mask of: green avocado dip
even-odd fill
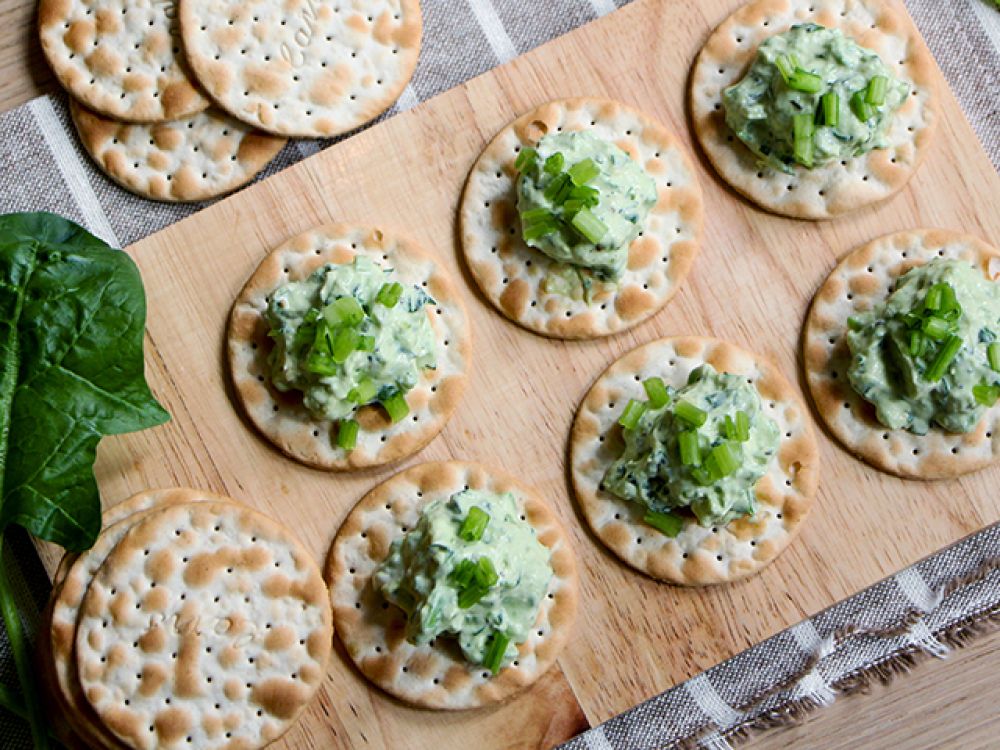
[[[968,262],[936,259],[900,276],[887,300],[869,312],[850,319],[847,341],[852,356],[847,375],[852,388],[875,407],[878,420],[891,429],[905,429],[923,436],[933,423],[952,433],[969,433],[1000,394],[1000,287]]]
[[[658,199],[655,181],[622,149],[587,132],[573,131],[544,135],[533,149],[524,147],[518,155],[517,205],[525,242],[554,260],[592,274],[600,281],[617,281],[627,265],[629,244],[642,232],[649,211]]]
[[[513,494],[497,494],[465,489],[446,500],[433,500],[424,508],[416,526],[392,544],[389,554],[374,573],[374,587],[407,614],[406,638],[415,645],[426,645],[440,635],[454,635],[466,659],[495,673],[518,657],[517,644],[526,641],[553,574],[549,550],[537,539],[533,527],[520,517]]]
[[[833,161],[844,161],[888,145],[886,135],[892,116],[909,94],[909,85],[895,78],[877,54],[860,46],[837,30],[813,24],[801,24],[768,39],[759,46],[755,60],[742,80],[724,90],[722,97],[727,124],[741,141],[767,165],[790,174],[794,163],[809,168],[822,166]]]
[[[300,390],[305,408],[317,419],[339,421],[337,444],[346,451],[354,448],[359,427],[353,416],[360,407],[377,403],[382,405],[394,423],[409,413],[405,396],[417,383],[423,369],[436,367],[435,337],[424,307],[435,302],[419,288],[393,281],[393,272],[360,255],[348,264],[325,264],[303,281],[289,282],[277,288],[269,297],[264,316],[275,344],[270,356],[271,382],[280,391]]]
[[[740,517],[756,514],[755,484],[764,475],[778,447],[779,435],[777,423],[762,413],[759,393],[744,378],[728,373],[718,373],[707,363],[692,371],[685,387],[674,390],[655,377],[643,382],[649,401],[630,400],[620,417],[625,445],[624,453],[608,467],[600,487],[625,500],[639,503],[647,511],[643,521],[671,537],[678,535],[683,523],[683,509],[689,509],[703,526],[721,525]]]

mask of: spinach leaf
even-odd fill
[[[110,247],[74,223],[53,214],[27,213],[0,216],[0,531],[11,523],[21,524],[34,535],[76,551],[91,547],[101,527],[100,501],[93,470],[97,445],[102,436],[139,430],[166,422],[169,416],[150,393],[143,371],[143,338],[146,312],[144,291],[138,269],[126,253]]]

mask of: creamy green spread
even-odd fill
[[[626,267],[629,245],[642,231],[650,209],[658,201],[655,181],[619,147],[584,131],[549,133],[540,139],[535,149],[523,149],[518,156],[517,205],[525,242],[556,261],[589,272],[602,281],[617,281]]]
[[[692,371],[687,384],[679,389],[666,388],[658,378],[651,379],[656,389],[645,383],[650,402],[630,401],[621,418],[625,446],[623,454],[606,469],[601,488],[625,500],[638,503],[648,510],[646,522],[673,536],[677,534],[684,511],[689,509],[703,526],[719,525],[756,512],[755,484],[764,475],[778,448],[779,436],[777,424],[762,412],[759,394],[744,378],[728,373],[718,373],[707,363]]]
[[[532,526],[520,516],[513,495],[467,490],[452,495],[449,499],[432,501],[424,508],[415,527],[391,545],[389,554],[374,573],[374,585],[388,601],[400,607],[407,615],[406,638],[415,645],[425,645],[441,635],[454,636],[466,659],[496,672],[517,658],[517,645],[527,639],[553,574],[549,550],[538,540]]]
[[[886,133],[894,113],[909,94],[909,85],[895,78],[877,54],[858,45],[838,30],[812,24],[802,24],[769,38],[760,45],[753,63],[742,80],[724,90],[722,97],[727,124],[741,141],[769,166],[790,174],[794,163],[808,168],[821,166],[836,160],[847,160],[887,145]]]
[[[305,406],[317,420],[349,420],[362,405],[382,403],[393,418],[406,411],[405,394],[416,385],[423,369],[436,367],[435,337],[424,307],[435,302],[418,287],[395,282],[393,271],[379,265],[363,255],[346,264],[325,264],[303,281],[285,283],[269,295],[264,316],[275,344],[270,356],[271,381],[279,391],[300,390]]]
[[[852,356],[847,375],[851,386],[863,398],[875,406],[878,420],[887,427],[925,434],[934,423],[949,432],[964,433],[972,430],[1000,393],[1000,343],[996,343],[1000,328],[1000,285],[988,280],[980,270],[964,261],[935,259],[900,276],[887,300],[870,311],[851,319],[847,339]]]

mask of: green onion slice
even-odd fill
[[[582,201],[587,205],[591,207],[598,205],[600,192],[595,188],[585,185],[577,185],[572,188],[569,196],[573,199],[577,199]]]
[[[786,83],[788,83],[795,72],[796,66],[792,57],[788,55],[781,55],[775,60],[775,64]]]
[[[489,514],[478,506],[472,506],[470,509],[459,530],[459,535],[463,540],[471,542],[479,541],[482,537],[489,522],[490,518]]]
[[[697,431],[691,430],[689,431],[682,431],[678,433],[678,443],[681,461],[682,465],[696,467],[701,466],[701,457]]]
[[[958,353],[962,346],[962,339],[956,335],[951,335],[938,352],[935,358],[924,374],[924,379],[930,382],[935,382],[940,380],[955,357]]]
[[[362,306],[354,297],[346,296],[337,299],[324,307],[322,313],[325,320],[332,326],[339,326],[343,325],[354,326],[362,322],[365,314]]]
[[[821,103],[823,115],[823,124],[829,127],[835,127],[839,124],[840,104],[839,94],[833,92],[826,92],[821,98]]]
[[[923,351],[925,338],[921,332],[917,331],[910,332],[909,352],[911,356],[919,356]]]
[[[371,378],[365,377],[353,388],[348,392],[347,399],[358,405],[363,405],[367,404],[373,400],[377,393],[377,387]]]
[[[562,170],[565,162],[565,156],[560,152],[555,152],[546,159],[544,164],[543,171],[548,174],[553,175],[559,174]]]
[[[510,642],[509,637],[498,631],[493,634],[483,665],[487,669],[494,675],[498,674],[502,666],[503,660]]]
[[[661,408],[670,402],[670,397],[663,380],[659,377],[653,376],[643,381],[643,386],[650,403],[653,408]]]
[[[588,209],[584,208],[577,212],[574,216],[571,222],[573,228],[582,235],[585,239],[594,244],[599,243],[607,233],[608,227]]]
[[[377,302],[388,308],[393,308],[398,302],[403,291],[402,285],[396,281],[391,283],[383,284],[376,297]]]
[[[871,105],[878,106],[884,105],[885,101],[888,83],[888,77],[879,75],[873,77],[868,84],[865,96],[865,102]]]
[[[642,416],[648,408],[646,403],[631,398],[617,421],[626,430],[633,430],[638,424]]]
[[[558,223],[554,220],[550,222],[540,222],[527,227],[523,228],[522,233],[523,239],[527,241],[536,240],[554,233],[558,230]]]
[[[341,420],[339,424],[337,436],[337,446],[346,451],[350,451],[354,449],[356,445],[359,428],[359,423],[351,418],[346,420]]]
[[[589,157],[575,164],[569,169],[568,173],[574,185],[579,186],[584,186],[600,174],[600,169],[596,163]]]
[[[707,419],[707,413],[688,401],[681,400],[677,402],[674,408],[674,412],[676,417],[693,427],[701,427]]]
[[[786,81],[789,87],[794,90],[806,93],[818,93],[822,87],[822,79],[820,76],[800,68],[796,68],[792,75]]]
[[[750,422],[749,417],[744,411],[740,410],[735,414],[735,420],[737,435],[736,439],[740,442],[745,442],[749,440],[750,436]]]
[[[987,352],[989,364],[992,370],[996,372],[1000,372],[1000,342],[993,342],[988,345]]]
[[[358,346],[358,350],[369,352],[374,351],[375,345],[375,337],[370,335],[363,335],[359,337]]]
[[[644,523],[656,529],[668,537],[676,537],[680,532],[683,526],[683,520],[680,516],[670,513],[665,513],[649,511],[643,517]]]
[[[333,342],[333,361],[339,364],[343,364],[352,353],[357,349],[360,342],[360,335],[355,328],[341,328],[336,331]]]
[[[808,113],[793,115],[793,154],[795,161],[810,168],[813,164],[813,150],[814,116]]]
[[[855,331],[860,330],[863,326],[862,322],[857,318],[852,316],[847,319],[847,324],[849,329]]]
[[[979,404],[988,407],[992,407],[1000,397],[1000,385],[995,384],[991,385],[984,382],[974,386],[972,390],[974,397]]]
[[[482,556],[477,561],[475,577],[478,585],[487,589],[495,585],[498,581],[499,577],[491,561],[488,557]]]
[[[556,200],[557,196],[569,185],[571,189],[571,181],[569,175],[564,172],[555,176],[548,184],[543,192],[544,197],[548,200],[558,204],[562,202]]]
[[[951,326],[947,321],[940,317],[932,316],[925,319],[921,327],[921,331],[928,337],[939,341],[947,338],[951,331]]]
[[[723,442],[710,450],[706,463],[706,467],[713,475],[717,479],[730,475],[738,469],[742,462],[741,450],[732,442]]]
[[[855,92],[850,101],[851,110],[860,121],[865,122],[872,118],[875,112],[871,104],[866,101],[866,90],[860,90]]]
[[[409,412],[409,407],[403,393],[399,392],[381,402],[392,422],[396,423],[403,419]]]
[[[523,172],[535,165],[538,157],[537,151],[534,149],[529,147],[525,147],[519,153],[515,162],[515,169],[520,172]]]
[[[942,289],[942,285],[936,284],[930,288],[924,299],[924,308],[928,310],[935,311],[940,310],[943,294]]]

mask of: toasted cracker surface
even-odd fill
[[[263,747],[285,732],[316,693],[323,679],[331,647],[332,629],[328,596],[317,565],[290,532],[262,514],[228,501],[187,503],[155,510],[130,528],[104,562],[87,591],[79,615],[76,644],[80,681],[88,700],[108,729],[133,748]]]
[[[74,653],[77,620],[80,607],[91,581],[107,556],[129,529],[152,510],[182,503],[226,500],[219,496],[202,491],[180,488],[145,490],[103,512],[105,527],[92,548],[73,558],[60,585],[53,591],[49,627],[46,631],[47,650],[51,654],[54,677],[54,687],[69,716],[74,717],[75,730],[92,745],[103,748],[122,747],[121,743],[104,728],[88,704],[81,688]]]
[[[287,4],[273,0],[182,0],[180,8],[181,27],[188,58],[198,79],[220,106],[239,119],[267,131],[288,136],[327,137],[346,132],[375,118],[399,97],[414,71],[420,48],[422,19],[418,0],[376,0],[324,3],[313,0]]]
[[[244,410],[261,433],[288,456],[316,468],[343,470],[386,464],[416,453],[440,432],[459,404],[471,369],[471,338],[466,310],[450,277],[414,242],[388,234],[380,229],[333,224],[315,228],[291,239],[266,256],[234,302],[227,335],[228,358],[231,377]],[[325,263],[350,263],[356,255],[366,255],[382,267],[393,268],[401,283],[419,285],[438,303],[426,310],[436,337],[437,369],[425,370],[421,380],[406,396],[411,413],[396,425],[376,406],[361,408],[356,415],[361,426],[355,450],[347,452],[337,446],[335,424],[317,420],[305,409],[297,392],[281,393],[271,386],[267,360],[272,344],[264,314],[267,296],[283,283],[303,280]]]
[[[846,340],[848,317],[869,310],[886,299],[900,275],[935,258],[962,259],[981,269],[986,277],[996,281],[1000,275],[1000,251],[975,237],[941,229],[919,229],[886,235],[851,251],[836,266],[814,297],[803,334],[803,359],[806,378],[816,409],[836,438],[849,450],[876,468],[907,478],[924,479],[947,478],[977,470],[995,461],[1000,453],[1000,404],[989,409],[972,432],[955,435],[934,427],[923,437],[905,430],[891,430],[878,422],[874,408],[852,389],[846,377],[851,355]]]
[[[571,433],[571,473],[577,501],[593,533],[627,564],[653,577],[683,585],[703,585],[729,582],[754,574],[777,557],[791,541],[808,514],[817,489],[819,462],[817,445],[807,410],[792,386],[771,363],[727,342],[705,337],[664,338],[632,350],[610,366],[596,381],[579,407]],[[629,398],[646,399],[641,380],[659,375],[667,385],[682,388],[692,370],[706,362],[719,371],[744,376],[760,395],[763,413],[778,424],[780,439],[777,455],[755,487],[759,506],[755,517],[738,519],[719,527],[702,527],[694,519],[686,520],[679,535],[672,539],[642,522],[642,506],[616,497],[598,488],[608,466],[621,455],[624,445],[617,420]]]
[[[247,183],[275,157],[287,141],[258,131],[216,109],[211,108],[181,120],[158,123],[127,123],[106,118],[71,100],[70,112],[83,145],[100,168],[119,185],[143,197],[172,202],[187,202],[204,200],[225,194]]]
[[[712,33],[695,62],[690,79],[689,100],[695,134],[721,177],[740,193],[769,211],[796,218],[825,219],[881,201],[899,191],[909,180],[928,150],[937,121],[937,83],[932,56],[900,0],[755,0],[739,8]],[[861,46],[876,52],[896,77],[910,84],[912,95],[894,115],[887,135],[890,146],[847,161],[810,169],[795,167],[791,175],[758,164],[758,158],[736,138],[726,123],[721,91],[740,80],[754,59],[761,42],[804,21],[838,29]]]
[[[188,76],[177,25],[177,1],[172,0],[40,0],[38,14],[41,45],[50,65],[61,84],[75,97],[94,110],[117,119],[146,122],[170,120],[189,116],[206,108],[209,102]]]
[[[677,139],[653,119],[616,101],[590,98],[551,101],[519,117],[500,132],[486,148],[469,173],[460,208],[462,250],[469,269],[485,297],[510,320],[543,335],[570,339],[591,338],[611,334],[641,322],[666,305],[687,275],[698,252],[703,220],[702,194],[690,160]],[[523,242],[516,204],[516,158],[521,148],[534,146],[548,132],[585,130],[618,146],[640,164],[657,183],[658,199],[647,218],[643,233],[630,244],[627,268],[617,288],[610,287],[595,294],[591,302],[543,291],[542,284],[551,272],[566,268]]]
[[[455,461],[423,464],[405,470],[375,488],[356,505],[338,531],[327,560],[326,570],[337,632],[352,660],[364,675],[383,690],[410,704],[439,709],[466,709],[500,701],[534,682],[550,667],[569,638],[577,609],[578,583],[573,552],[557,518],[535,491],[509,476],[478,464]],[[389,553],[390,545],[415,526],[424,505],[468,488],[514,494],[526,520],[535,528],[539,541],[552,551],[551,562],[554,574],[530,638],[519,646],[519,657],[495,677],[481,667],[467,663],[456,644],[443,637],[426,646],[416,647],[405,640],[405,613],[388,603],[372,587],[372,574]]]
[[[52,733],[67,750],[80,750],[87,747],[81,738],[82,734],[77,726],[80,718],[70,711],[62,699],[56,686],[56,679],[49,639],[43,635],[51,628],[52,597],[39,618],[39,632],[43,636],[36,638],[34,667],[36,671],[38,691],[42,699],[45,717],[50,724]],[[58,585],[53,583],[53,596],[58,592]],[[90,747],[102,748],[104,747],[91,741]]]

